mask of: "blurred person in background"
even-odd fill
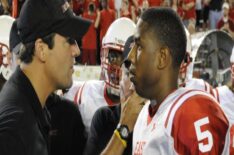
[[[184,14],[182,7],[182,0],[172,0],[171,7],[174,11],[176,11],[178,15],[181,19],[182,21]]]
[[[121,17],[125,17],[129,18],[133,21],[136,22],[136,16],[135,12],[136,14],[135,10],[136,11],[134,6],[130,5],[129,1],[127,0],[122,0],[121,10],[120,15]]]
[[[230,17],[233,22],[234,20],[234,0],[229,0],[229,19]]]
[[[222,10],[223,14],[221,18],[218,22],[217,25],[217,29],[223,30],[224,31],[228,33],[232,36],[233,39],[234,37],[234,24],[233,20],[229,17],[229,8],[230,8],[228,3],[227,2],[223,2],[225,3],[222,6]]]
[[[191,21],[195,21],[196,19],[196,13],[195,8],[196,0],[182,0],[182,7],[184,14],[183,18],[183,22],[186,28],[187,28]]]
[[[10,5],[8,0],[0,0],[0,15],[4,15],[2,14],[7,15],[11,15],[11,5]]]
[[[101,3],[102,9],[100,12],[98,9],[97,14],[97,18],[94,26],[97,27],[99,27],[100,31],[100,42],[101,44],[104,36],[105,36],[106,32],[111,24],[116,18],[115,11],[109,8],[108,1],[109,0],[101,0]]]
[[[94,3],[92,2],[90,2],[88,6],[88,11],[86,11],[83,13],[83,17],[90,20],[92,22],[91,26],[90,26],[88,31],[82,39],[82,47],[83,49],[81,58],[82,60],[82,64],[87,65],[96,65],[97,53],[97,40],[96,29],[95,24],[97,16],[96,13],[96,8]]]
[[[222,15],[222,5],[224,1],[225,0],[205,0],[205,2],[208,6],[209,4],[209,19],[210,29],[216,29],[217,24],[220,19],[221,19]]]

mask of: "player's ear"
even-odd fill
[[[170,64],[171,56],[169,48],[165,47],[163,47],[159,50],[158,61],[158,66],[157,64],[158,69],[163,69],[165,68]]]

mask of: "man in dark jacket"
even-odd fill
[[[75,57],[79,55],[80,51],[74,39],[82,37],[89,27],[90,22],[86,21],[74,16],[67,1],[61,0],[27,0],[24,5],[17,22],[19,33],[23,44],[19,56],[21,62],[19,66],[4,86],[0,94],[0,155],[49,155],[49,145],[48,138],[49,126],[47,118],[43,110],[48,96],[54,91],[58,89],[64,89],[69,88],[72,84],[73,63]]]
[[[82,155],[85,147],[87,135],[86,137],[85,132],[85,128],[78,107],[71,101],[64,98],[54,93],[52,93],[48,98],[46,102],[46,106],[50,114],[51,122],[50,120],[51,125],[50,136],[50,141],[51,155]]]

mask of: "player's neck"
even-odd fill
[[[161,81],[159,81],[157,88],[156,86],[154,93],[155,91],[155,98],[152,98],[157,101],[157,104],[161,104],[169,94],[170,94],[177,89],[178,89],[178,85],[177,82],[178,84],[177,78],[172,78],[176,76],[172,75],[171,76],[167,76],[163,77]]]

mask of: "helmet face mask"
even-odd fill
[[[123,62],[124,57],[123,54],[125,42],[126,42],[128,38],[134,34],[136,26],[134,22],[131,20],[127,18],[123,17],[124,18],[119,18],[112,23],[108,29],[105,36],[104,37],[102,42],[101,59],[101,65],[102,69],[101,74],[101,80],[104,80],[107,85],[109,86],[111,94],[118,96],[120,95],[120,91],[119,93],[120,88],[119,84],[121,72],[121,65]]]
[[[188,52],[186,52],[185,57],[180,67],[179,74],[179,85],[184,85],[186,82],[187,80],[188,82],[189,78],[192,78],[193,64],[193,59]]]
[[[119,84],[121,73],[121,65],[123,60],[122,53],[124,51],[120,51],[112,48],[102,48],[102,63],[101,65],[104,78],[106,84],[112,88],[112,89],[111,93],[117,96],[119,96]]]
[[[192,78],[193,70],[193,64],[196,56],[197,55],[193,53],[192,48],[191,37],[189,32],[186,27],[184,27],[186,35],[187,42],[186,45],[186,52],[183,62],[181,64],[179,73],[178,84],[181,86],[183,86],[188,80]]]

